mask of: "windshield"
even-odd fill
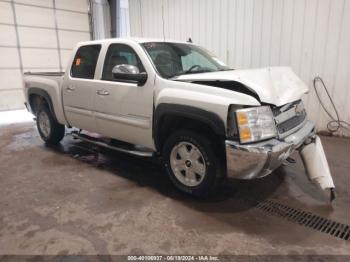
[[[185,74],[189,74],[230,70],[224,63],[204,49],[194,45],[182,43],[151,42],[141,44],[143,46],[150,56],[157,70],[162,77],[169,78]]]

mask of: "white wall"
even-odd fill
[[[58,71],[65,70],[66,64],[72,49],[77,42],[90,39],[90,32],[88,16],[88,0],[9,0],[0,0],[0,110],[23,108],[22,77],[22,71]]]
[[[120,37],[122,37],[129,36],[130,34],[129,14],[129,11],[128,0],[120,0],[120,21],[119,19],[120,25]]]
[[[107,0],[91,0],[91,5],[93,20],[93,38],[96,39],[101,39],[110,38],[111,36],[111,25],[110,8],[109,4]]]
[[[190,36],[193,41],[216,53],[221,59],[234,68],[245,68],[284,65],[290,66],[310,87],[310,94],[304,99],[311,117],[320,129],[325,129],[328,118],[321,108],[312,89],[312,79],[319,74],[324,80],[328,87],[342,118],[350,122],[350,0],[344,0],[129,0],[130,24],[131,36],[163,38],[163,25],[166,39],[187,40]]]

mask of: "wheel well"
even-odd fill
[[[43,96],[36,94],[31,94],[29,97],[29,102],[31,110],[34,115],[36,115],[37,112],[40,105],[46,105],[49,109],[49,105],[48,102]]]
[[[158,125],[158,129],[156,141],[157,147],[160,152],[165,141],[170,134],[176,130],[183,129],[187,129],[196,132],[205,136],[209,138],[212,143],[217,149],[221,151],[224,144],[224,138],[216,133],[214,131],[208,124],[196,119],[192,119],[188,117],[175,115],[166,115],[161,118]]]

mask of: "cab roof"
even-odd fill
[[[190,42],[181,41],[168,39],[165,40],[160,38],[145,38],[127,37],[124,37],[120,38],[110,38],[106,39],[94,40],[80,42],[79,41],[78,46],[93,44],[115,43],[122,42],[135,42],[141,44],[141,43],[154,42],[176,43],[191,44]]]

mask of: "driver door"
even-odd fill
[[[113,68],[117,65],[132,65],[138,67],[140,72],[145,72],[144,67],[139,57],[132,47],[126,44],[110,44],[107,50],[103,67],[102,72],[101,80],[99,80],[95,87],[95,108],[94,112],[98,133],[116,139],[134,144],[152,147],[152,145],[144,141],[152,141],[152,121],[153,99],[153,82],[149,79],[141,86],[126,79],[115,79],[112,73]]]

